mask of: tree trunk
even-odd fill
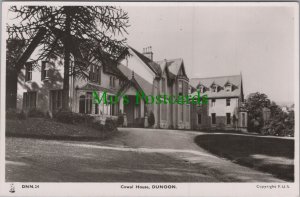
[[[9,109],[16,109],[17,103],[17,86],[18,78],[17,71],[13,70],[9,71],[11,72],[7,72],[6,79],[6,110]]]
[[[9,67],[13,65],[5,65],[7,66],[6,79],[6,109],[16,109],[17,105],[17,89],[18,77],[22,68],[24,67],[24,65],[31,55],[43,38],[46,32],[46,28],[40,28],[39,30],[31,42],[18,60],[16,64],[14,69],[9,70],[8,66]]]
[[[70,109],[69,105],[70,101],[69,92],[69,86],[70,80],[69,82],[70,70],[70,43],[71,45],[70,40],[69,38],[71,26],[71,17],[70,17],[68,8],[66,6],[65,10],[66,12],[65,31],[66,33],[64,37],[65,42],[64,43],[64,70],[63,89],[63,110],[69,111]]]

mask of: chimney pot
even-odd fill
[[[148,58],[153,61],[153,57],[152,46],[149,46],[143,49],[143,55],[147,57]]]

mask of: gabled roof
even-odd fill
[[[137,83],[137,84],[140,88],[146,95],[150,95],[152,94],[152,90],[153,84],[152,84],[147,81],[142,77],[136,73],[135,72],[133,76],[133,71],[127,67],[121,64],[120,63],[118,67],[122,73],[127,77],[129,81],[132,81],[129,83]],[[123,91],[123,87],[122,87],[120,91]],[[125,84],[124,87],[126,86]]]
[[[215,87],[222,86],[216,83],[215,82],[214,80],[210,86],[211,87]]]
[[[209,88],[207,87],[201,83],[200,83],[195,87],[196,89],[200,87],[200,86],[204,88]],[[192,85],[192,87],[193,87],[193,86]]]
[[[156,75],[160,76],[162,72],[162,71],[159,65],[155,62],[151,60],[147,57],[142,54],[133,48],[129,46],[130,49],[145,63]]]
[[[174,77],[178,75],[180,70],[183,65],[183,59],[181,58],[176,58],[178,59],[165,60],[157,61],[157,63],[160,67],[162,71],[166,70],[167,74],[171,74],[168,76],[172,77],[172,76]],[[186,74],[183,66],[184,75],[186,76]]]
[[[217,92],[213,92],[209,90],[203,93],[205,94],[210,98],[232,97],[238,97],[243,96],[242,89],[242,76],[240,75],[234,75],[232,76],[224,76],[205,78],[194,78],[190,79],[190,85],[196,89],[199,84],[200,84],[206,87],[211,87],[212,84],[215,84],[220,86],[223,87],[229,82],[230,83],[234,86],[233,91],[226,92],[225,88],[221,89]],[[197,94],[197,92],[192,93],[195,94]]]
[[[82,90],[97,91],[103,91],[101,92],[105,91],[112,94],[116,94],[117,92],[117,90],[105,88],[100,86],[100,85],[95,84],[91,83],[88,83],[82,86],[77,88],[77,90]]]
[[[112,59],[111,58],[109,54],[98,48],[98,56],[101,60],[103,67],[103,72],[106,72],[104,73],[115,75],[122,78],[126,78],[125,77],[122,72],[118,69],[117,64],[118,66],[118,62]]]

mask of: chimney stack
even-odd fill
[[[143,48],[143,55],[147,57],[148,58],[153,61],[153,57],[152,46],[147,46],[149,47]]]

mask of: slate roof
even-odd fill
[[[99,85],[91,83],[88,83],[82,86],[83,87],[78,87],[77,90],[81,90],[96,91],[105,91],[112,94],[116,94],[117,92],[118,91],[114,89],[110,89],[102,87]]]
[[[112,59],[110,55],[102,50],[98,49],[98,55],[101,60],[103,64],[103,71],[106,73],[111,74],[122,78],[126,78],[125,77],[122,72],[118,69],[117,64],[118,66],[118,62]]]
[[[193,88],[197,89],[197,87],[199,84],[204,86],[207,90],[202,94],[206,94],[209,98],[215,98],[234,97],[240,97],[242,93],[242,79],[241,75],[233,75],[231,76],[224,76],[205,78],[191,78],[190,80],[190,84]],[[227,92],[224,87],[226,83],[231,83],[233,86],[233,91],[231,91]],[[219,91],[217,92],[212,92],[210,88],[212,84],[216,84],[216,85],[220,86]],[[192,95],[197,94],[196,90]]]
[[[151,95],[152,93],[153,84],[152,84],[147,81],[142,77],[136,73],[134,73],[134,78],[133,75],[133,71],[127,67],[121,64],[119,64],[118,69],[132,82],[136,82],[141,89],[143,90],[146,95]],[[133,77],[134,79],[131,78]]]
[[[166,71],[169,77],[173,78],[178,75],[180,69],[182,64],[183,64],[183,60],[182,58],[179,58],[175,59],[165,60],[157,61],[157,63],[160,67],[163,72],[166,68]]]
[[[155,74],[160,76],[162,72],[162,71],[159,65],[155,62],[151,60],[147,57],[142,54],[133,48],[132,47],[128,47],[146,64]]]
[[[167,64],[169,72],[170,72],[175,75],[178,75],[180,69],[183,62],[183,61],[180,57],[180,59],[167,60]]]

